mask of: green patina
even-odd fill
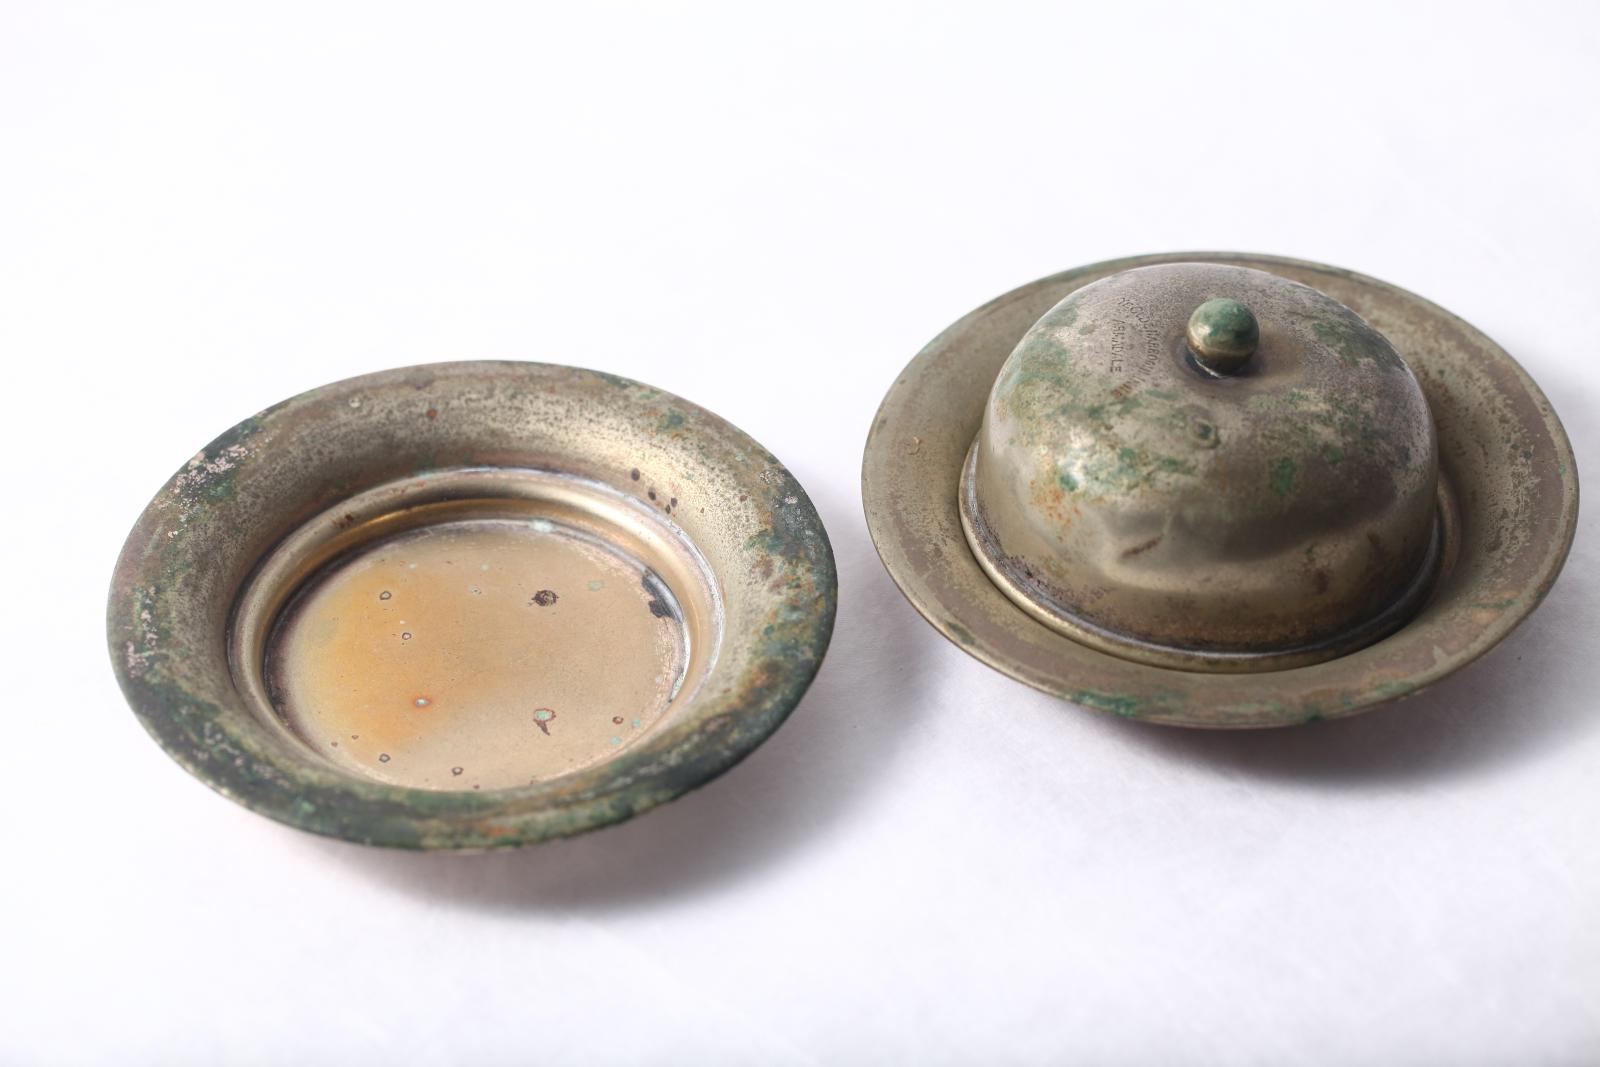
[[[1088,690],[1079,690],[1067,694],[1067,699],[1084,706],[1107,712],[1126,718],[1134,718],[1139,716],[1142,710],[1140,698],[1131,695],[1109,694]]]
[[[1289,497],[1293,491],[1296,483],[1297,465],[1294,459],[1287,456],[1276,458],[1268,467],[1269,487],[1272,493],[1281,500]]]
[[[587,372],[597,378],[619,389],[627,390],[635,388],[639,384],[630,379],[603,371],[592,371]]]
[[[1354,367],[1366,362],[1385,369],[1404,369],[1405,364],[1387,341],[1353,314],[1317,314],[1303,313],[1299,317],[1308,324],[1318,341],[1334,351],[1345,365]]]
[[[253,439],[261,432],[263,419],[275,409],[270,409],[232,427],[209,443],[196,458],[197,462],[177,474],[172,484],[175,495],[186,504],[219,504],[235,498],[237,474]]]
[[[1186,330],[1191,350],[1202,364],[1220,373],[1231,373],[1240,369],[1256,349],[1259,339],[1259,327],[1256,317],[1246,305],[1232,298],[1219,297],[1206,300],[1194,309],[1187,324]]]
[[[1097,496],[1125,494],[1167,478],[1194,476],[1198,470],[1193,460],[1168,456],[1147,457],[1141,450],[1128,446],[1117,447],[1114,453],[1108,448],[1092,446],[1069,454],[1064,458],[1068,466],[1058,466],[1056,481],[1060,487],[1074,493],[1082,492]]]

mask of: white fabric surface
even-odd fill
[[[1436,300],[1503,342],[1553,398],[1588,476],[1598,475],[1600,9],[1591,3],[1255,5],[612,7],[14,3],[0,6],[0,352],[5,352],[6,560],[0,1061],[129,1063],[1576,1063],[1600,1061],[1600,743],[1595,520],[1585,514],[1568,567],[1543,608],[1492,656],[1422,697],[1353,721],[1271,733],[1211,736],[1117,722],[1030,692],[948,646],[903,601],[876,560],[859,508],[860,449],[881,394],[921,345],[964,312],[1018,283],[1077,264],[1137,252],[1222,247],[1300,256],[1364,270]],[[748,430],[794,469],[828,522],[843,583],[833,648],[813,689],[782,731],[724,779],[626,826],[517,853],[467,857],[391,854],[309,837],[247,813],[183,774],[145,735],[118,695],[103,646],[104,585],[125,532],[165,477],[216,432],[273,401],[333,379],[390,366],[449,358],[527,358],[602,367],[688,396]]]

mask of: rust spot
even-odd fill
[[[673,612],[668,600],[669,594],[661,580],[653,571],[646,569],[641,576],[641,584],[650,598],[647,605],[652,616],[659,619],[673,617]]]
[[[1164,534],[1159,534],[1154,537],[1140,544],[1131,547],[1123,551],[1120,555],[1124,558],[1129,558],[1137,556],[1146,552],[1154,548],[1162,541]]]
[[[630,476],[632,480],[637,481],[641,478],[641,473],[639,469],[635,468],[630,471]]]
[[[436,408],[429,408],[425,413],[426,418],[431,420],[437,418],[438,412]]]

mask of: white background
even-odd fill
[[[0,753],[0,1060],[138,1063],[492,1062],[657,1063],[1576,1063],[1600,1061],[1600,668],[1594,509],[1547,604],[1490,658],[1418,700],[1351,721],[1272,733],[1206,736],[1114,721],[1033,693],[950,648],[905,604],[877,562],[861,515],[857,472],[871,414],[899,369],[948,322],[1009,287],[1086,261],[1151,251],[1220,247],[1300,256],[1360,269],[1438,300],[1508,346],[1554,399],[1589,477],[1599,476],[1600,11],[1594,4],[1385,5],[765,6],[67,4],[8,0],[0,8],[0,336],[6,488]],[[789,724],[726,778],[625,826],[517,853],[467,857],[393,854],[317,839],[248,814],[184,775],[145,735],[117,692],[103,646],[104,589],[123,536],[154,490],[211,436],[266,404],[333,379],[396,365],[452,358],[524,358],[602,367],[685,395],[745,427],[796,471],[828,522],[842,577],[833,652]]]

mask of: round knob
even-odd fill
[[[1202,303],[1192,312],[1187,325],[1187,342],[1195,358],[1206,369],[1218,375],[1232,374],[1241,369],[1255,351],[1259,338],[1259,327],[1255,316],[1245,304],[1231,298],[1213,298]]]

